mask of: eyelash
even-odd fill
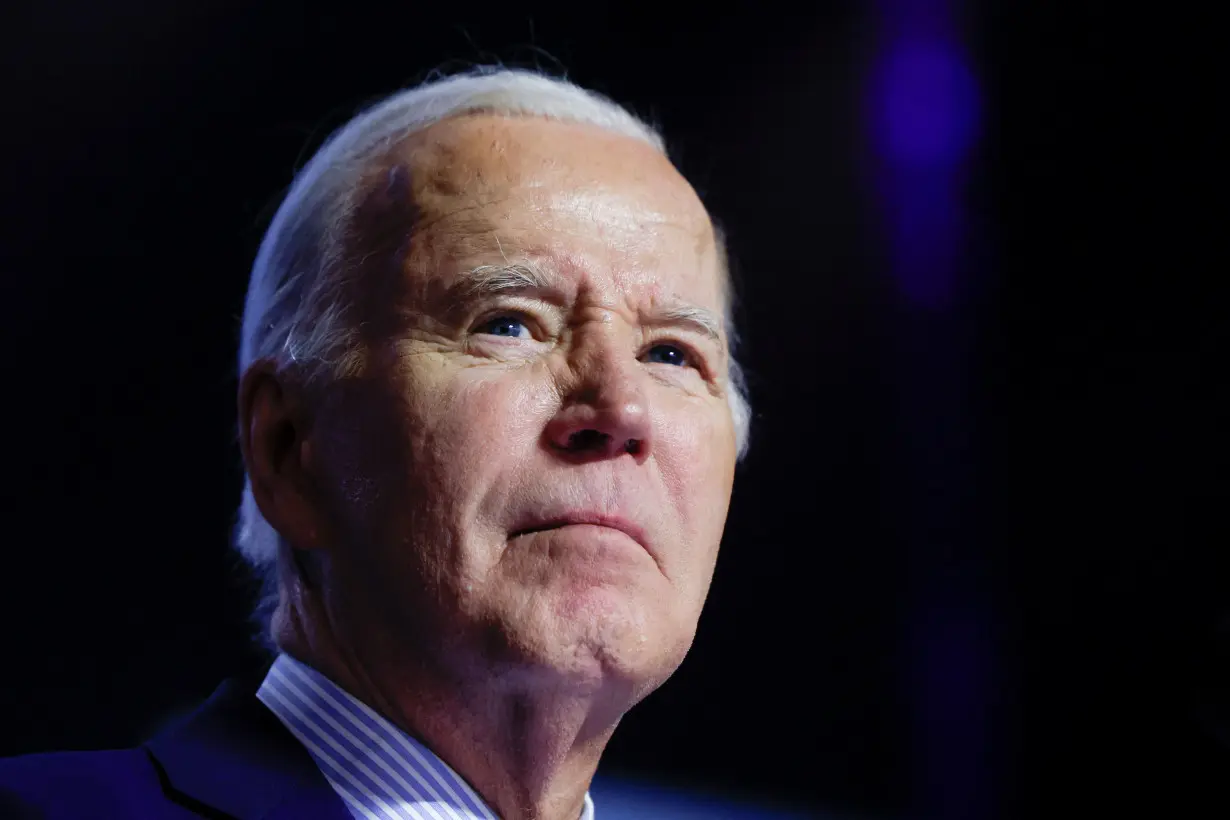
[[[710,378],[710,370],[707,359],[693,345],[674,337],[665,336],[648,340],[643,346],[642,357],[655,347],[661,345],[669,345],[679,348],[688,362],[682,367],[693,369],[704,378]],[[541,341],[543,336],[541,325],[529,314],[521,310],[505,308],[482,315],[472,323],[470,333],[479,334],[480,329],[498,319],[514,319],[524,324],[534,339]],[[505,338],[491,335],[495,338]]]
[[[470,333],[475,334],[479,333],[480,329],[498,319],[513,319],[525,325],[532,337],[538,340],[546,336],[540,324],[532,315],[519,310],[506,308],[501,310],[491,312],[481,316],[472,323]]]
[[[644,351],[642,355],[646,355],[654,348],[661,345],[668,345],[678,348],[683,354],[686,360],[684,367],[693,369],[703,377],[708,377],[707,360],[694,346],[676,338],[668,337],[661,337],[648,340],[643,347]]]

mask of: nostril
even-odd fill
[[[572,433],[556,445],[559,450],[578,456],[590,455],[599,456],[614,456],[624,452],[638,457],[645,452],[645,440],[638,438],[629,438],[625,439],[591,428],[587,428]]]
[[[585,429],[572,434],[568,437],[568,449],[582,451],[599,449],[604,448],[609,442],[612,436],[593,429]]]

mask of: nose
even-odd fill
[[[614,339],[608,338],[590,343],[586,348],[575,352],[563,404],[547,426],[546,436],[550,446],[557,454],[572,461],[583,462],[610,459],[629,453],[638,463],[648,458],[652,446],[650,417],[644,373],[635,357]]]

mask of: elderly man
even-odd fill
[[[729,285],[721,240],[695,192],[667,160],[659,136],[620,107],[570,84],[523,72],[499,71],[456,77],[400,93],[358,116],[330,140],[301,172],[269,228],[252,272],[243,325],[238,412],[246,481],[237,547],[269,580],[267,635],[278,655],[256,691],[228,682],[191,718],[136,750],[32,756],[0,764],[0,807],[37,817],[444,818],[592,818],[589,784],[621,716],[674,672],[690,646],[712,574],[749,416],[732,354]]]

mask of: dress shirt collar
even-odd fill
[[[356,820],[498,820],[498,816],[463,779],[425,746],[320,673],[283,652],[276,658],[256,695],[306,748],[319,768]],[[595,820],[592,799],[586,793],[581,820]]]

